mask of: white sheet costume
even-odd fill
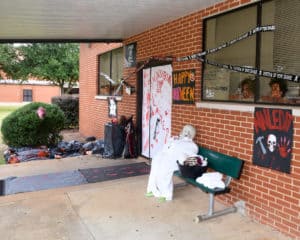
[[[152,159],[151,168],[147,189],[147,194],[152,193],[155,197],[164,198],[167,200],[172,200],[173,194],[173,172],[179,168],[176,161],[183,162],[187,157],[196,155],[198,152],[198,146],[192,141],[196,133],[194,128],[190,125],[185,125],[181,133],[179,138],[172,138],[163,146],[162,150],[157,153]]]

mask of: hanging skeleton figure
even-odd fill
[[[133,114],[131,117],[126,120],[125,133],[125,144],[123,153],[123,157],[126,158],[135,158],[136,156],[136,145],[135,138],[136,138],[135,134],[135,130],[133,120]]]
[[[130,96],[134,91],[134,87],[127,83],[126,80],[125,80],[121,78],[121,79],[118,86],[113,94],[113,96],[119,95],[118,94],[120,91],[123,85],[124,87],[125,85],[126,90],[126,94],[127,92]],[[119,83],[109,77],[108,75],[102,72],[100,72],[101,77],[102,76],[111,83],[111,84],[116,85]],[[130,76],[127,78],[128,79]]]
[[[118,94],[121,89],[122,86],[125,86],[125,90],[127,94],[131,95],[135,91],[135,87],[132,86],[126,81],[143,69],[147,64],[153,60],[160,61],[173,61],[173,57],[168,56],[166,57],[159,57],[155,56],[148,58],[146,61],[133,72],[126,77],[125,79],[121,78],[120,82],[114,81],[116,80],[111,79],[106,73],[102,72],[100,72],[101,77],[102,76],[113,85],[117,85],[119,83],[119,85],[113,94],[115,96]]]

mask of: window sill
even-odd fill
[[[249,112],[254,113],[255,107],[275,108],[287,109],[291,109],[294,116],[300,116],[300,109],[299,107],[283,106],[275,106],[256,104],[258,105],[253,104],[253,105],[238,103],[228,103],[212,102],[208,102],[204,101],[206,102],[197,102],[196,104],[196,108],[203,108],[225,110],[232,111]]]
[[[121,101],[122,100],[122,96],[110,96],[99,95],[95,96],[95,99],[98,100],[106,100],[111,97],[115,97],[117,101]]]

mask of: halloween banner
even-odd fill
[[[292,155],[293,137],[293,118],[291,110],[282,109],[260,108],[255,108],[254,123],[254,135],[253,158],[253,164],[264,167],[287,173],[290,173],[290,164]]]
[[[172,94],[173,104],[193,104],[195,100],[194,101],[195,83],[195,70],[183,70],[185,71],[181,71],[173,72],[172,83]]]
[[[185,61],[196,59],[202,62],[218,67],[232,70],[238,72],[242,72],[265,77],[273,78],[277,78],[298,83],[300,82],[300,75],[295,74],[276,72],[267,71],[250,67],[238,66],[233,65],[214,62],[209,60],[205,58],[208,54],[214,53],[230,46],[251,36],[260,32],[264,32],[275,31],[275,25],[268,25],[266,26],[258,26],[246,32],[241,35],[218,46],[214,48],[203,51],[198,53],[183,57],[178,57],[176,60],[180,62]]]
[[[300,76],[296,74],[277,72],[268,71],[260,69],[257,69],[253,67],[247,67],[243,66],[220,63],[212,61],[206,58],[206,56],[212,53],[215,53],[221,50],[259,33],[275,31],[275,25],[267,25],[265,26],[258,26],[244,33],[239,36],[224,43],[214,48],[190,55],[182,57],[176,57],[170,56],[162,57],[156,56],[150,58],[146,61],[134,72],[131,74],[134,74],[144,68],[144,66],[152,60],[173,61],[182,62],[184,61],[197,60],[210,65],[225,69],[233,70],[233,71],[252,74],[254,75],[266,77],[271,78],[276,78],[298,83],[300,82]],[[126,56],[125,57],[126,67],[129,67],[135,65],[135,61],[134,60],[133,65],[129,65],[128,60],[134,58],[128,57],[130,56],[127,52],[128,51],[134,50],[133,53],[137,50],[130,43],[126,49]],[[128,79],[132,75],[129,75]]]

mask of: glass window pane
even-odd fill
[[[115,94],[116,89],[120,86],[120,84],[123,72],[123,64],[124,58],[123,53],[123,49],[122,47],[100,55],[99,60],[99,94],[102,95],[111,95]],[[106,74],[112,81],[107,80],[103,75],[100,74]],[[119,92],[118,90],[118,95],[122,95],[122,89],[121,87]]]
[[[235,39],[243,34],[256,27],[257,12],[255,6],[252,6],[207,20],[206,22],[205,37],[205,49],[211,49],[219,46],[225,43]],[[207,64],[205,64],[203,79],[203,98],[210,100],[239,100],[254,101],[253,94],[251,92],[251,98],[245,99],[240,95],[239,97],[236,95],[241,93],[241,83],[244,79],[249,77],[249,75],[236,72]],[[251,36],[228,47],[222,49],[212,54],[207,55],[207,60],[220,64],[239,66],[255,67],[256,41],[256,36]],[[252,80],[254,79],[252,75]]]
[[[99,59],[100,63],[99,71],[100,71],[100,79],[99,83],[100,87],[100,92],[98,92],[102,95],[110,95],[110,84],[111,84],[105,77],[101,75],[101,73],[103,73],[109,76],[110,76],[110,57],[111,53],[109,52],[102,54]]]
[[[30,89],[24,89],[23,92],[23,101],[26,102],[32,102],[32,90]]]
[[[112,88],[114,92],[118,87],[120,82],[121,82],[123,71],[124,58],[123,55],[123,48],[119,48],[112,51],[112,79],[116,81],[116,84],[113,84]],[[122,87],[118,93],[119,96],[122,92]]]
[[[300,46],[299,42],[300,36],[300,25],[298,24],[300,21],[300,1],[294,0],[274,0],[276,1],[264,2],[262,10],[262,25],[272,24],[275,25],[276,30],[273,32],[267,32],[262,34],[261,43],[261,54],[260,59],[261,65],[261,69],[274,72],[279,72],[289,74],[299,74],[300,70]],[[276,97],[275,86],[271,87],[270,84],[272,79],[260,77],[260,101],[265,102],[297,104],[300,104],[300,92],[299,83],[288,82],[281,80],[277,80],[281,86],[280,95]],[[287,91],[284,90],[286,84],[287,88]]]

